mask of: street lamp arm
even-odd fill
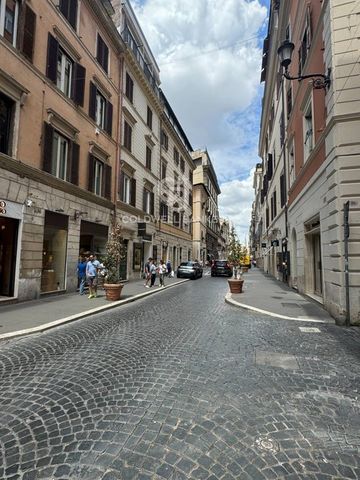
[[[315,89],[319,89],[322,88],[326,89],[329,88],[331,82],[330,77],[330,69],[328,69],[328,73],[327,75],[319,73],[310,74],[302,75],[295,77],[290,76],[287,69],[286,69],[283,74],[286,79],[291,81],[294,80],[303,81],[301,80],[312,78],[313,80],[313,85]]]

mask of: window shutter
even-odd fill
[[[80,148],[79,144],[73,142],[71,145],[71,173],[70,182],[74,184],[74,185],[78,185],[79,181],[79,152]]]
[[[43,146],[43,170],[46,172],[51,173],[52,169],[52,154],[53,132],[53,127],[49,124],[45,122],[44,123]]]
[[[27,5],[25,5],[25,9],[23,29],[22,31],[20,49],[23,54],[31,61],[33,60],[34,43],[35,39],[36,19],[36,15],[31,8]]]
[[[84,91],[85,85],[86,69],[81,65],[75,62],[74,67],[72,97],[75,103],[80,106],[84,106]]]
[[[119,181],[118,190],[119,198],[122,202],[123,200],[123,190],[124,180],[124,176],[123,172],[120,172]]]
[[[135,207],[136,205],[136,181],[133,177],[131,180],[131,199],[130,204]]]
[[[267,177],[269,181],[272,177],[273,173],[273,155],[269,153],[268,155],[267,166]]]
[[[94,191],[94,172],[95,158],[93,155],[89,154],[88,171],[88,190],[92,192]]]
[[[151,192],[150,195],[150,214],[153,215],[154,215],[154,192]]]
[[[105,129],[110,136],[112,135],[112,127],[113,111],[113,107],[111,103],[109,102],[107,102],[106,107],[106,127]]]
[[[69,23],[70,23],[74,30],[76,30],[77,16],[77,8],[78,0],[69,0],[69,8],[68,13],[69,11],[68,19]]]
[[[104,178],[104,197],[110,200],[111,198],[111,182],[112,172],[112,168],[110,165],[104,164],[105,173]]]
[[[89,102],[89,115],[94,121],[96,117],[96,97],[97,89],[94,83],[90,82]]]
[[[57,41],[49,32],[48,37],[48,42],[47,63],[46,76],[55,83],[56,83],[57,77],[57,68],[58,50],[59,46]]]

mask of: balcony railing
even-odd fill
[[[125,43],[127,43],[134,55],[150,85],[154,91],[157,97],[159,97],[159,90],[154,77],[147,63],[132,34],[127,26],[126,26],[122,33],[122,37]]]

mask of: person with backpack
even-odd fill
[[[151,277],[150,268],[152,260],[151,256],[145,264],[144,271],[145,281],[144,285],[146,288],[150,288],[149,282],[150,284],[151,280]]]

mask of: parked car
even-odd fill
[[[203,273],[203,270],[201,266],[198,262],[188,261],[186,262],[182,262],[178,268],[177,271],[177,278],[190,278],[194,279],[202,277]]]
[[[211,268],[211,276],[213,277],[223,275],[230,277],[232,277],[233,273],[233,270],[230,264],[227,260],[214,260],[212,265]]]

